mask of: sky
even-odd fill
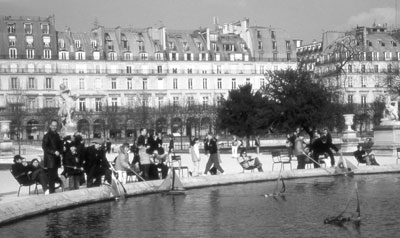
[[[213,30],[213,18],[217,17],[220,24],[235,22],[249,17],[251,26],[270,26],[286,30],[292,39],[301,39],[305,43],[311,43],[314,39],[320,42],[323,32],[333,30],[344,31],[356,26],[370,26],[374,23],[381,24],[387,23],[389,27],[399,26],[400,20],[400,1],[396,0],[0,0],[0,15],[7,16],[41,16],[45,17],[55,14],[56,30],[61,31],[69,28],[75,32],[89,32],[96,21],[101,25],[107,27],[155,27],[164,26],[168,29],[180,29],[193,30],[208,27]],[[396,18],[396,7],[398,13]]]

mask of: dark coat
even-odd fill
[[[207,142],[207,146],[206,147],[208,151],[209,154],[214,154],[218,152],[217,141],[217,139],[213,138],[211,139]]]
[[[98,149],[96,149],[94,145],[91,146],[87,147],[86,150],[85,154],[86,160],[84,165],[85,171],[89,172],[88,171],[94,168],[96,169],[103,168],[109,168],[109,164],[106,157],[105,152],[102,148]]]
[[[61,160],[60,156],[55,156],[55,151],[57,151],[60,153],[64,152],[63,151],[63,142],[57,132],[52,132],[50,129],[47,134],[43,137],[42,146],[43,152],[44,150],[44,167],[47,168],[59,168],[61,165]]]
[[[311,147],[314,153],[319,154],[328,153],[330,150],[331,149],[335,150],[337,153],[338,149],[334,144],[333,144],[328,141],[325,143],[323,143],[321,138],[317,138],[313,143]]]

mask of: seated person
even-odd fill
[[[73,144],[65,153],[63,157],[63,162],[64,170],[62,174],[66,177],[69,178],[69,186],[70,190],[79,189],[81,178],[82,175],[84,170],[83,167],[83,163],[77,153],[77,148]]]
[[[162,177],[162,179],[165,179],[168,174],[168,167],[165,162],[166,162],[168,158],[168,154],[166,153],[162,147],[157,148],[159,149],[153,151],[153,157],[156,164],[157,162],[157,167],[161,169]]]
[[[49,194],[48,185],[47,175],[45,171],[41,166],[40,168],[39,162],[37,159],[33,159],[31,164],[29,164],[23,160],[25,159],[19,155],[15,155],[17,156],[14,156],[14,163],[12,166],[12,173],[13,175],[20,184],[29,185],[35,184],[36,182],[41,184],[43,190],[46,195]]]
[[[372,153],[368,154],[364,149],[363,151],[362,145],[358,145],[357,148],[357,149],[353,154],[355,158],[356,158],[359,163],[365,163],[368,165],[380,165],[376,162],[375,158],[375,155]]]
[[[254,159],[248,156],[246,150],[242,150],[239,157],[238,156],[238,161],[242,167],[243,169],[250,170],[257,168],[259,172],[263,172],[262,165],[263,164],[259,161],[258,157],[255,157]]]

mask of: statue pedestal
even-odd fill
[[[359,140],[356,135],[356,132],[351,129],[351,127],[353,124],[353,122],[354,114],[344,114],[345,124],[347,127],[347,129],[343,132],[342,139],[343,142],[341,146],[341,152],[353,152],[357,150],[357,146],[359,142]]]
[[[374,143],[372,149],[375,153],[377,155],[396,156],[397,152],[396,149],[400,147],[400,121],[385,121],[381,125],[374,127]]]
[[[344,133],[343,131],[342,140],[343,142],[341,146],[341,152],[353,152],[357,150],[357,146],[359,143],[359,138],[357,138],[356,133],[355,131],[345,131]]]
[[[3,153],[12,153],[13,145],[13,144],[11,141],[9,136],[10,126],[11,121],[9,120],[4,120],[0,121],[0,152]]]

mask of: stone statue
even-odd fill
[[[60,90],[61,106],[58,112],[58,116],[62,117],[61,118],[62,126],[61,132],[62,136],[68,135],[72,133],[73,134],[76,130],[76,124],[72,119],[72,115],[75,110],[77,97],[76,95],[72,95],[70,91],[66,85],[65,84],[61,84],[60,86]]]
[[[386,120],[392,121],[396,121],[399,119],[398,114],[398,102],[396,101],[391,101],[391,99],[389,95],[386,95],[385,102],[385,108],[383,112],[383,117],[382,121],[388,121]]]

